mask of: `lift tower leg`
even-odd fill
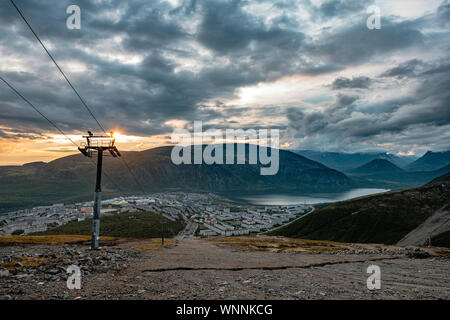
[[[102,162],[103,156],[103,151],[108,151],[114,157],[121,157],[120,153],[114,145],[115,139],[112,131],[109,136],[96,136],[92,134],[92,132],[88,131],[88,136],[83,136],[88,142],[77,149],[86,157],[92,157],[92,151],[97,151],[98,158],[97,161],[97,169],[95,191],[93,213],[92,239],[91,246],[93,250],[99,249],[100,225],[101,197]]]
[[[93,216],[92,239],[92,243],[91,247],[93,250],[98,249],[99,245],[100,227],[100,221],[101,199],[101,189],[102,167],[103,149],[98,149],[97,170],[96,183],[94,201]]]

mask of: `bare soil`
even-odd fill
[[[450,264],[449,251],[441,248],[424,248],[358,244],[344,244],[320,241],[295,240],[269,237],[245,238],[219,238],[211,240],[186,240],[166,243],[166,247],[160,247],[158,240],[120,241],[99,251],[90,251],[85,244],[10,244],[0,247],[0,263],[8,270],[9,275],[0,276],[0,297],[4,299],[446,299],[450,299]],[[63,271],[71,264],[79,264],[82,270],[82,289],[68,290],[66,283],[67,274]],[[377,264],[381,270],[381,290],[368,290],[366,282],[368,277],[367,266]]]

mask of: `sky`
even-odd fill
[[[117,143],[120,150],[142,150],[172,143],[170,135],[177,128],[191,129],[194,121],[203,121],[203,129],[280,129],[280,148],[348,152],[386,152],[402,155],[421,155],[428,150],[441,151],[450,149],[450,4],[448,0],[279,0],[226,1],[222,0],[139,0],[131,1],[109,0],[84,1],[16,0],[17,4],[104,127],[120,133]],[[101,131],[8,1],[1,1],[0,6],[0,74],[75,141],[79,142],[87,130]],[[76,152],[74,146],[0,81],[0,165],[21,164],[34,161],[47,161]],[[81,29],[68,29],[66,8],[74,3],[81,9]],[[367,28],[368,8],[375,4],[380,10],[381,29]]]

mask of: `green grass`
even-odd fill
[[[164,237],[170,237],[174,236],[185,227],[185,223],[180,219],[174,222],[158,214],[147,212],[134,212],[132,213],[124,213],[105,216],[101,217],[100,226],[100,232],[101,236],[106,236],[128,238],[154,238],[161,237],[164,229]],[[35,233],[35,235],[90,235],[92,231],[92,218],[77,222],[71,222],[55,228],[50,229],[44,232]]]
[[[51,178],[47,179],[41,179],[26,177],[18,177],[15,179],[0,182],[0,214],[21,209],[44,205],[50,205],[54,203],[73,203],[85,201],[89,201],[93,199],[94,191],[93,181],[76,180],[70,181],[65,181],[58,179]],[[119,195],[106,181],[102,195],[104,199],[114,197]],[[35,187],[39,184],[39,188]]]
[[[320,209],[286,226],[268,233],[268,235],[277,235],[289,237],[344,242],[375,243],[394,244],[409,232],[418,226],[434,212],[449,202],[450,193],[448,189],[436,187],[424,187],[420,188],[394,192],[335,203]]]

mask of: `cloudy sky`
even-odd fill
[[[259,0],[243,1],[203,0],[129,1],[111,0],[83,1],[15,0],[18,5],[102,124],[108,129],[120,131],[119,148],[126,150],[141,150],[170,143],[170,135],[175,128],[190,128],[195,120],[202,120],[205,128],[279,128],[283,148],[353,152],[384,151],[400,154],[421,154],[428,150],[440,151],[450,149],[450,6],[449,0],[335,0]],[[100,131],[97,126],[8,1],[0,1],[0,75],[10,82],[45,114],[77,141],[86,130]],[[75,152],[73,146],[0,81],[0,164],[16,164],[40,160],[46,161]],[[70,30],[66,27],[67,7],[76,3],[81,9],[81,30]],[[371,4],[381,9],[381,29],[369,30],[366,25]]]

